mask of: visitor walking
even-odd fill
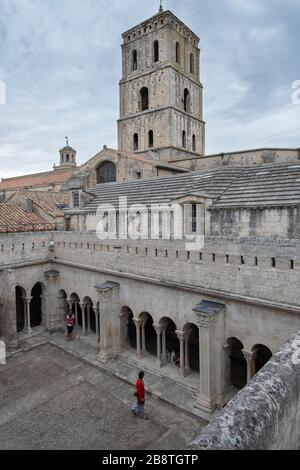
[[[132,407],[132,411],[134,415],[138,416],[142,419],[148,419],[147,417],[145,418],[144,406],[145,404],[145,398],[144,377],[144,373],[142,370],[139,374],[139,377],[136,383],[136,390],[135,395],[137,398],[137,403]]]
[[[72,336],[74,328],[75,322],[75,316],[72,311],[69,311],[66,318],[66,326],[67,330],[66,337],[66,341],[71,341],[73,340],[73,336]]]

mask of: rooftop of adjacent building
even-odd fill
[[[45,221],[43,218],[32,212],[29,212],[24,209],[21,204],[4,204],[0,204],[0,233],[28,232],[47,231],[51,231],[55,229],[54,224]]]

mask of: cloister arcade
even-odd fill
[[[157,321],[151,313],[146,311],[135,313],[129,306],[124,306],[120,309],[119,320],[119,353],[131,351],[136,355],[136,359],[142,363],[143,358],[153,358],[153,365],[158,366],[163,372],[163,368],[171,365],[184,377],[192,373],[200,373],[201,365],[199,338],[199,327],[196,322],[187,322],[179,327],[171,317],[163,316]],[[256,344],[247,352],[242,342],[237,337],[229,337],[225,343],[224,348],[224,361],[227,377],[226,383],[229,388],[241,390],[268,361],[272,356],[271,350],[263,344]],[[98,300],[93,299],[89,296],[81,296],[75,292],[68,295],[65,290],[60,290],[57,295],[58,315],[63,330],[65,316],[70,309],[74,314],[76,319],[75,331],[79,337],[94,336],[100,350],[101,336],[101,306]],[[31,289],[26,289],[22,286],[18,285],[15,290],[16,296],[16,327],[18,332],[24,331],[30,334],[35,327],[46,324],[44,310],[46,295],[46,286],[41,282],[36,282]],[[172,354],[177,358],[173,363],[170,359]]]

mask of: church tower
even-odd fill
[[[120,82],[120,118],[118,122],[118,146],[120,151],[131,153],[146,154],[150,151],[159,159],[164,162],[204,155],[205,147],[205,124],[203,120],[202,85],[200,81],[200,59],[199,38],[170,11],[163,11],[161,7],[159,13],[123,34],[122,57],[123,76]]]

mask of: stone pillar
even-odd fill
[[[184,356],[184,334],[182,331],[176,330],[176,334],[179,340],[180,344],[180,369],[183,374],[184,372],[185,361]]]
[[[76,326],[76,330],[78,327],[78,301],[76,301],[78,300],[74,301],[75,309],[75,316]]]
[[[27,328],[26,329],[27,334],[32,334],[31,324],[30,311],[30,306],[32,298],[33,297],[27,297],[26,299],[25,297],[26,307],[26,315],[27,319],[26,324]]]
[[[243,354],[247,363],[247,384],[251,381],[254,375],[255,365],[254,359],[255,357],[255,353],[253,352],[248,352],[244,350],[243,349]]]
[[[85,310],[86,304],[84,303],[80,303],[80,305],[82,312],[82,336],[86,336],[86,325]]]
[[[161,325],[162,337],[162,365],[165,365],[166,363],[166,331],[168,324],[169,323],[165,323]]]
[[[44,273],[46,280],[46,291],[44,304],[42,312],[43,314],[43,323],[46,328],[49,332],[54,332],[60,330],[65,329],[64,318],[66,312],[62,312],[61,303],[61,298],[59,294],[59,278],[60,274],[59,271],[53,270],[49,270]]]
[[[146,354],[146,340],[145,329],[146,321],[142,321],[141,326],[141,355],[143,358]]]
[[[91,319],[90,317],[91,305],[89,302],[86,306],[87,314],[87,329],[89,335],[91,332]]]
[[[189,352],[189,342],[192,331],[191,329],[188,329],[184,331],[184,339],[185,351],[184,355],[185,365],[184,363],[185,372],[188,373],[190,372]]]
[[[1,319],[2,329],[3,338],[6,344],[8,349],[18,349],[17,327],[16,304],[16,300],[15,289],[16,285],[15,276],[15,271],[11,269],[3,270],[3,288],[1,302]]]
[[[199,327],[199,339],[200,371],[200,392],[197,401],[196,406],[202,410],[206,414],[210,415],[214,410],[216,406],[215,375],[215,330],[215,315],[199,315],[197,323]]]
[[[104,363],[108,361],[109,359],[114,358],[119,354],[121,346],[120,345],[120,321],[119,317],[120,309],[120,284],[110,281],[108,281],[96,286],[95,287],[98,293],[99,308],[101,313],[100,318],[100,345],[99,352],[97,355],[97,360]]]
[[[100,310],[98,305],[95,310],[96,326],[97,343],[100,344]]]
[[[156,332],[157,336],[157,363],[161,368],[162,362],[161,347],[161,343],[162,329],[160,325],[154,325],[154,328]]]
[[[141,325],[142,321],[138,319],[133,319],[134,323],[136,327],[136,354],[139,359],[142,357],[141,346]]]

